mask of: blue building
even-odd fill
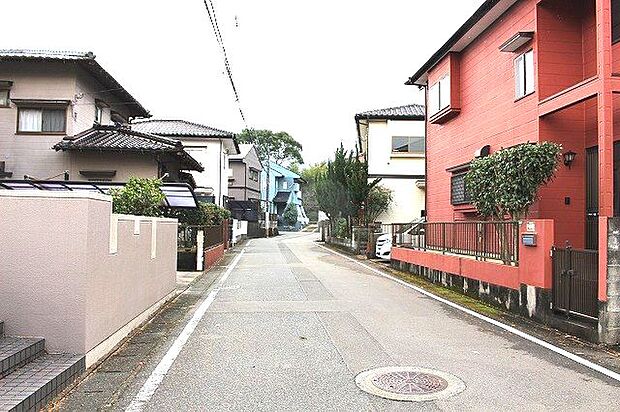
[[[295,227],[297,230],[308,224],[309,220],[304,209],[301,188],[301,183],[304,182],[301,176],[294,172],[271,161],[269,169],[269,192],[267,195],[267,167],[261,173],[261,198],[268,200],[274,204],[275,210],[278,216],[278,227],[284,227],[283,218],[284,212],[289,205],[293,204],[297,209],[298,218]]]

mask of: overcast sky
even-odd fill
[[[431,56],[484,1],[480,0],[435,0],[430,2],[410,0],[213,0],[245,114],[250,127],[287,131],[303,144],[306,164],[327,159],[341,142],[350,148],[356,143],[354,114],[363,111],[424,101],[416,87],[404,86],[405,80]],[[0,36],[0,48],[24,48],[93,51],[102,65],[157,118],[181,118],[236,132],[244,128],[224,69],[223,61],[202,0],[109,0],[102,2],[78,0],[3,0],[2,7],[4,36]]]

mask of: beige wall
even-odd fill
[[[2,244],[0,263],[0,317],[5,322],[6,334],[46,337],[47,350],[54,352],[87,353],[175,290],[177,225],[177,220],[111,215],[111,198],[95,194],[0,191],[0,237]]]
[[[9,94],[12,99],[63,100],[72,102],[67,109],[67,135],[72,136],[93,126],[95,115],[95,98],[101,99],[125,116],[127,110],[121,105],[115,104],[119,99],[106,92],[102,92],[105,88],[82,70],[70,63],[50,62],[0,62],[0,79],[14,82]],[[13,104],[8,108],[0,108],[0,161],[6,161],[6,170],[13,172],[13,178],[21,180],[25,174],[41,179],[45,179],[59,175],[69,168],[69,155],[52,149],[65,135],[17,135],[17,107]],[[104,110],[104,123],[110,122],[110,107]]]
[[[112,170],[116,170],[116,174],[112,179],[112,181],[126,182],[131,177],[158,178],[158,165],[154,157],[148,154],[117,153],[95,152],[72,152],[68,154],[70,159],[66,168],[70,171],[70,180],[89,180],[84,176],[80,175],[80,171],[87,170],[95,171]]]

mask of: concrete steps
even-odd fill
[[[85,371],[85,359],[83,355],[61,354],[46,354],[45,349],[45,340],[41,338],[4,337],[4,324],[0,321],[0,412],[11,411],[37,411],[42,409],[56,396]]]

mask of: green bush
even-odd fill
[[[500,150],[486,157],[474,160],[470,165],[470,169],[466,176],[466,189],[470,196],[471,200],[481,216],[502,220],[508,214],[514,221],[526,217],[530,206],[535,202],[539,188],[552,180],[559,164],[562,146],[551,142],[526,143]]]
[[[132,215],[158,217],[163,215],[162,205],[165,197],[161,189],[161,181],[157,179],[140,178],[132,177],[123,188],[116,189],[112,189],[110,193],[113,199],[113,213]]]
[[[230,211],[226,209],[211,203],[198,202],[198,207],[194,209],[175,209],[169,208],[165,210],[165,216],[178,219],[180,224],[200,226],[213,226],[220,225],[225,220],[231,217]]]
[[[298,219],[298,213],[297,206],[291,203],[286,207],[286,208],[283,215],[283,221],[285,225],[289,226],[293,226],[297,223]]]
[[[347,220],[344,218],[339,218],[337,222],[336,221],[335,232],[335,236],[338,238],[347,238],[349,233]]]

